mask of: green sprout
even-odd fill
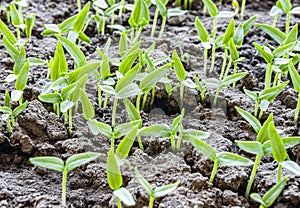
[[[298,94],[298,100],[297,105],[295,110],[294,119],[295,124],[298,120],[299,113],[300,107],[300,77],[298,72],[294,66],[293,62],[291,60],[289,63],[289,73],[295,90]]]
[[[236,0],[232,0],[232,5],[235,9],[235,16],[237,16],[239,12],[239,2]],[[243,17],[242,16],[242,18],[243,18]]]
[[[288,180],[288,176],[285,177],[285,178],[276,183],[276,185],[275,185],[263,195],[263,197],[256,193],[252,193],[251,196],[252,199],[257,202],[260,203],[260,208],[266,208],[271,207],[273,203],[274,203],[277,198],[281,193],[285,187],[286,184]]]
[[[188,141],[202,154],[209,159],[214,162],[214,164],[212,172],[210,177],[209,182],[212,183],[214,179],[217,172],[217,168],[220,166],[250,166],[254,164],[250,159],[237,155],[232,153],[226,152],[217,153],[215,149],[213,147],[194,136],[190,134],[190,137],[186,140]]]
[[[199,76],[195,76],[195,81],[197,88],[197,89],[200,93],[200,100],[203,105],[205,101],[205,92],[207,92],[207,87],[204,87],[201,83],[199,79]]]
[[[34,165],[63,173],[62,182],[62,207],[65,208],[67,207],[66,195],[67,191],[67,174],[72,170],[85,164],[97,159],[100,155],[99,153],[87,152],[86,153],[82,153],[74,155],[68,158],[65,163],[62,159],[55,157],[51,156],[47,156],[32,158],[30,158],[30,162]]]
[[[194,89],[192,88],[196,88],[196,86],[190,78],[189,80],[186,76],[186,72],[184,67],[176,51],[175,49],[172,53],[173,69],[174,67],[175,74],[179,82],[175,88],[180,87],[180,105],[179,105],[182,110],[183,106],[185,86]]]
[[[150,198],[148,207],[151,208],[153,207],[155,199],[162,197],[176,190],[180,183],[179,181],[171,184],[158,187],[157,188],[153,190],[153,189],[149,183],[139,172],[136,166],[134,169],[134,170],[136,178],[140,184],[146,192]]]
[[[238,81],[242,79],[249,74],[246,72],[240,72],[242,73],[237,73],[233,75],[228,76],[224,78],[220,81],[216,79],[213,78],[207,79],[205,81],[207,85],[214,85],[212,86],[216,87],[216,91],[212,105],[214,107],[216,107],[219,94],[222,88],[230,85],[237,82]]]
[[[246,0],[242,0],[241,14],[241,18],[245,17],[244,16],[245,9],[246,5]]]
[[[162,35],[165,27],[166,21],[168,17],[176,16],[180,16],[185,14],[188,12],[186,11],[185,11],[177,9],[167,9],[166,6],[168,4],[169,0],[155,0],[156,8],[155,14],[154,17],[152,29],[151,33],[151,37],[154,37],[155,29],[157,24],[158,14],[160,13],[163,18],[162,21],[160,28],[161,28],[159,33],[158,38],[161,38]],[[184,0],[186,1],[188,0]]]
[[[262,90],[258,94],[252,91],[248,90],[244,88],[244,91],[247,96],[251,99],[255,101],[254,117],[255,115],[260,121],[263,115],[263,112],[267,111],[268,106],[285,88],[288,85],[289,81],[287,81],[276,86]],[[260,112],[258,115],[259,106],[260,108]]]
[[[34,22],[35,20],[36,14],[28,14],[26,17],[25,21],[26,29],[25,27],[25,32],[26,36],[29,40],[30,42],[31,38],[32,30],[34,26]]]
[[[108,152],[107,167],[107,177],[108,183],[110,187],[113,191],[113,193],[116,197],[117,202],[117,206],[118,208],[122,208],[122,206],[121,202],[122,202],[127,206],[134,206],[135,202],[132,195],[131,194],[126,188],[122,187],[121,187],[123,183],[123,179],[121,173],[117,158],[114,153],[114,152],[113,148]]]
[[[5,93],[4,102],[4,106],[1,106],[0,108],[0,112],[4,113],[3,114],[1,118],[3,118],[1,119],[7,123],[8,132],[10,136],[11,135],[13,131],[12,127],[16,127],[15,118],[21,113],[25,110],[28,104],[28,101],[25,102],[17,107],[13,110],[12,110],[10,102],[10,98],[9,93],[7,90]]]

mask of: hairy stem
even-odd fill
[[[181,147],[181,143],[183,139],[182,135],[180,134],[178,139],[176,147],[176,151],[179,152]]]
[[[140,111],[140,104],[141,96],[144,94],[139,94],[136,101],[136,107],[137,111]]]
[[[213,169],[210,177],[209,182],[212,183],[214,179],[217,172],[218,164],[217,160],[215,160],[214,163]]]
[[[107,107],[108,97],[108,93],[106,91],[103,105],[103,108],[106,108]]]
[[[12,135],[12,128],[10,119],[8,119],[6,120],[8,129],[9,136]]]
[[[156,27],[157,23],[157,19],[158,19],[159,12],[158,8],[156,8],[154,17],[153,22],[151,34],[151,37],[154,37]]]
[[[162,35],[164,30],[167,18],[167,16],[164,16],[162,21],[161,28],[158,38],[161,38]]]
[[[260,155],[256,155],[256,157],[254,165],[251,172],[250,178],[247,185],[245,196],[248,200],[249,198],[249,197],[252,185],[254,181],[254,180],[257,170],[258,167],[262,156]]]
[[[298,118],[300,107],[300,93],[298,93],[298,100],[297,105],[295,110],[294,119],[295,124],[298,120]]]
[[[115,97],[113,105],[112,118],[112,127],[115,127],[115,123],[116,125],[115,121],[116,113],[117,109],[118,99],[116,98]]]
[[[223,58],[223,62],[220,75],[219,80],[223,80],[222,79],[224,75],[226,64],[227,62],[228,50],[226,47],[224,50]]]
[[[65,208],[66,208],[67,203],[66,202],[66,192],[67,186],[66,188],[67,184],[67,171],[65,168],[63,172],[62,185],[62,207]]]
[[[101,24],[101,35],[104,35],[105,33],[105,28],[106,18],[107,17],[103,16]]]

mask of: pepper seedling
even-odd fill
[[[281,193],[285,187],[288,180],[288,176],[286,176],[286,177],[277,183],[261,197],[260,195],[256,193],[252,193],[251,196],[252,199],[260,204],[260,208],[267,208],[272,206],[272,205]]]
[[[223,87],[228,86],[242,79],[249,74],[246,72],[242,72],[240,73],[239,73],[232,75],[226,77],[220,81],[214,78],[210,78],[203,81],[205,82],[207,86],[211,86],[216,88],[216,91],[214,99],[212,105],[214,107],[216,107],[218,96],[220,92]]]
[[[168,17],[179,16],[183,15],[187,13],[188,12],[183,10],[177,9],[167,9],[166,6],[168,4],[169,0],[155,0],[156,9],[154,17],[152,29],[151,33],[151,37],[154,37],[155,29],[157,24],[158,14],[159,13],[160,13],[163,19],[160,27],[160,31],[158,37],[159,38],[161,38],[165,27],[166,21]],[[188,0],[184,0],[186,1]],[[186,9],[185,7],[184,9]]]
[[[139,172],[136,166],[134,169],[136,179],[137,179],[140,184],[146,192],[150,198],[148,207],[151,208],[153,208],[154,202],[156,198],[162,197],[176,190],[180,183],[180,181],[171,184],[158,187],[157,188],[153,190],[153,189],[149,183]]]
[[[122,202],[127,206],[134,206],[135,202],[132,195],[131,194],[126,188],[122,187],[121,187],[123,183],[123,180],[118,162],[113,149],[112,149],[108,152],[107,167],[107,178],[109,187],[113,190],[113,194],[116,196],[117,206],[118,208],[122,208],[122,206],[121,202]]]
[[[249,159],[229,152],[225,152],[217,153],[215,149],[213,147],[194,136],[190,135],[188,139],[185,140],[189,141],[192,145],[196,149],[202,154],[209,159],[214,162],[214,164],[212,172],[210,177],[209,182],[212,183],[214,179],[217,172],[217,168],[220,166],[251,166],[255,163]]]
[[[72,156],[67,159],[66,162],[59,158],[51,156],[46,156],[40,157],[30,158],[30,161],[33,165],[48,169],[57,171],[63,173],[62,182],[62,207],[65,208],[67,207],[66,195],[67,191],[67,174],[72,170],[85,164],[97,159],[100,155],[100,153],[88,152],[84,153],[80,153]]]
[[[255,103],[254,116],[258,118],[260,120],[263,114],[267,109],[269,104],[270,103],[284,90],[287,85],[288,85],[289,81],[287,81],[285,82],[273,87],[265,89],[259,92],[258,94],[252,91],[248,90],[244,88],[244,91],[247,96],[251,99],[255,101]],[[258,116],[258,114],[259,106],[261,110],[259,114]]]
[[[298,120],[299,113],[300,107],[300,77],[298,72],[294,66],[293,62],[291,60],[289,63],[289,73],[295,90],[298,94],[298,99],[296,109],[295,108],[294,120],[295,124]]]
[[[28,104],[28,101],[25,102],[17,107],[13,110],[11,108],[9,92],[7,90],[5,93],[4,102],[4,106],[1,106],[0,108],[0,112],[4,113],[3,114],[1,118],[7,123],[7,126],[9,135],[11,135],[13,131],[12,127],[16,127],[15,118],[21,113],[25,110]]]

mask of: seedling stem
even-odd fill
[[[246,190],[246,194],[245,195],[248,200],[249,198],[249,197],[252,185],[254,181],[254,180],[257,170],[258,167],[262,156],[260,155],[256,155],[255,163],[252,169],[249,181],[248,182]]]
[[[214,179],[217,172],[218,164],[217,160],[215,160],[214,163],[213,169],[210,177],[209,182],[212,183]]]
[[[162,21],[161,28],[158,38],[161,38],[162,35],[164,30],[165,25],[167,18],[167,16],[164,16]]]
[[[67,172],[66,167],[63,172],[62,187],[62,207],[65,208],[66,208],[66,191],[67,187],[66,189],[67,183]]]
[[[294,119],[295,124],[298,120],[298,118],[300,107],[300,93],[298,93],[298,100],[295,112]]]
[[[118,99],[116,98],[115,97],[113,105],[112,120],[112,127],[115,127],[115,120],[117,108]]]
[[[158,8],[156,8],[154,17],[153,22],[152,30],[151,33],[151,37],[154,37],[156,25],[157,25],[157,21],[159,13],[159,12]]]
[[[278,184],[281,180],[282,170],[282,166],[279,162],[278,167],[277,178],[277,182]]]
[[[241,13],[241,17],[243,20],[245,8],[246,4],[246,0],[243,0],[242,2]]]

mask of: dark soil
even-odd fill
[[[35,66],[31,68],[24,98],[29,101],[28,107],[17,119],[18,126],[9,137],[5,122],[0,121],[0,207],[60,207],[61,185],[61,174],[56,172],[34,167],[29,162],[29,157],[52,155],[65,159],[74,154],[87,151],[96,151],[102,154],[99,160],[70,172],[68,176],[67,200],[70,207],[91,207],[95,208],[116,207],[115,199],[107,183],[106,174],[106,154],[110,147],[110,140],[102,136],[95,137],[90,134],[86,122],[80,113],[74,115],[74,135],[70,137],[62,118],[57,117],[52,111],[51,106],[41,103],[37,97],[47,81],[47,66]],[[155,187],[180,180],[180,185],[176,191],[155,201],[155,207],[165,208],[178,207],[259,207],[252,201],[244,199],[245,189],[252,168],[232,167],[220,167],[213,184],[208,183],[213,164],[190,145],[184,143],[180,152],[175,154],[171,151],[169,139],[160,138],[143,138],[145,153],[135,144],[128,159],[130,166],[124,169],[124,185],[133,195],[139,208],[148,205],[149,198],[134,177],[133,168],[137,165],[142,175]],[[256,91],[262,90],[266,64],[253,47],[252,42],[263,44],[268,37],[256,27],[253,27],[239,50],[241,56],[247,57],[245,61],[237,66],[239,72],[248,71],[249,75],[233,89],[227,88],[221,91],[217,108],[210,108],[214,93],[214,89],[209,90],[205,98],[205,103],[201,104],[199,94],[186,89],[184,104],[186,111],[183,127],[212,132],[212,136],[206,141],[219,152],[228,151],[242,155],[254,160],[253,156],[239,150],[234,140],[255,140],[257,134],[238,114],[233,107],[238,106],[250,112],[254,112],[254,104],[243,92],[243,87]],[[143,47],[149,47],[153,41],[157,42],[156,56],[169,55],[175,49],[179,50],[179,42],[183,51],[190,55],[190,62],[184,62],[190,79],[197,73],[201,79],[205,79],[203,72],[202,48],[194,25],[195,16],[199,17],[206,27],[211,29],[212,18],[202,13],[201,1],[197,0],[186,16],[169,19],[162,38],[150,38],[151,24],[145,27],[142,36]],[[53,56],[57,42],[55,38],[41,35],[46,23],[59,23],[76,13],[76,1],[29,0],[29,7],[24,8],[24,13],[37,13],[32,40],[26,47],[27,56],[48,59]],[[297,99],[297,95],[290,84],[287,89],[271,104],[263,119],[267,118],[268,114],[273,113],[276,127],[284,131],[283,136],[299,136],[299,121],[296,125],[292,122]],[[180,113],[179,102],[179,92],[175,92],[170,99],[163,89],[156,94],[155,102],[152,109],[147,109],[142,113],[143,121],[145,126],[157,123],[172,124],[172,120]],[[115,32],[102,36],[97,34],[94,21],[88,28],[88,34],[93,43],[89,45],[82,43],[80,46],[88,60],[97,59],[96,47],[103,47],[109,37],[113,40],[109,57],[117,57],[119,35]],[[271,157],[264,157],[259,167],[252,190],[262,195],[276,183],[276,164]],[[300,181],[298,177],[289,172],[283,171],[283,175],[289,175],[289,181],[280,197],[276,201],[273,207],[300,207]],[[254,0],[247,3],[245,19],[257,14],[257,22],[271,24],[273,20],[268,13],[275,1]],[[15,84],[3,82],[7,75],[11,73],[14,63],[5,51],[0,39],[1,58],[0,63],[0,103],[2,107],[5,90],[13,91]],[[97,96],[95,83],[91,78],[86,87],[96,109],[96,119],[109,124],[111,120],[111,105],[106,109],[97,109]],[[290,158],[300,164],[300,145],[288,150]],[[120,103],[118,110],[117,124],[127,120],[125,109]],[[223,34],[230,19],[221,19],[218,23],[218,34]],[[222,50],[216,53],[216,78],[222,63]],[[221,10],[233,10],[229,0],[222,5],[217,4]],[[285,18],[281,16],[277,25],[283,30]],[[299,17],[292,16],[291,25],[299,23]],[[129,18],[129,14],[124,14],[123,23]],[[10,1],[1,1],[0,5],[6,5]],[[300,5],[299,1],[294,1],[294,6]],[[1,19],[6,20],[2,12]]]

